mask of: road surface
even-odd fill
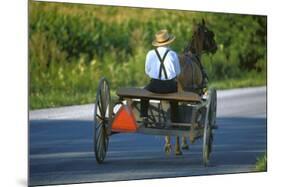
[[[246,172],[250,172],[254,170],[254,165],[258,156],[263,154],[266,150],[267,130],[266,107],[266,87],[258,87],[256,88],[250,88],[221,91],[218,92],[218,105],[217,122],[219,129],[215,131],[213,149],[209,167],[204,167],[202,163],[202,143],[201,139],[190,146],[190,150],[183,152],[183,156],[166,155],[163,148],[164,142],[164,137],[139,134],[117,134],[110,137],[109,149],[107,155],[105,163],[101,165],[96,164],[93,148],[93,128],[92,123],[93,105],[86,105],[47,109],[30,111],[29,116],[30,121],[29,126],[29,185],[63,184],[89,182],[126,180],[201,175]]]

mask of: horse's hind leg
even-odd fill
[[[184,136],[182,137],[181,148],[187,150],[189,149],[189,145],[187,143],[186,144],[187,140],[186,136]]]
[[[179,136],[176,136],[176,140],[175,149],[175,154],[178,155],[182,155],[182,152],[180,148],[179,141]]]
[[[166,153],[169,154],[171,153],[172,145],[171,147],[170,136],[165,136],[165,144],[164,148]]]

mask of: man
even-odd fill
[[[176,78],[180,73],[180,68],[179,59],[177,53],[172,50],[169,46],[175,39],[175,36],[169,34],[167,30],[163,29],[156,33],[154,41],[152,43],[153,46],[157,48],[151,50],[147,53],[145,65],[145,71],[147,75],[151,78],[150,83],[144,88],[152,92],[159,93],[168,93],[177,92],[177,85]],[[149,100],[141,100],[141,117],[143,118],[143,122],[146,127],[148,121],[147,116],[148,118],[148,112]],[[175,121],[176,115],[177,103],[173,102],[170,102],[171,108],[171,121]]]

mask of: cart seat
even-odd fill
[[[164,94],[154,93],[149,91],[145,89],[139,88],[120,88],[117,90],[117,94],[119,97],[126,98],[145,99],[165,100],[170,101],[195,102],[200,102],[201,100],[200,96],[198,94],[191,92],[180,92]]]

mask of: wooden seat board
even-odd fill
[[[155,93],[149,91],[141,88],[130,88],[126,87],[128,88],[120,88],[117,90],[117,94],[119,97],[130,98],[148,99],[165,100],[172,101],[199,102],[201,101],[201,99],[199,95],[195,93],[191,92],[180,92],[163,94]]]

